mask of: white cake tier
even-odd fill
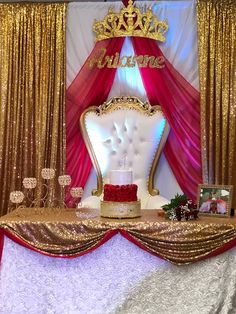
[[[111,170],[110,173],[110,184],[117,185],[121,185],[132,184],[133,182],[133,174],[132,170]]]

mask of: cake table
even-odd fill
[[[236,247],[236,219],[205,217],[193,222],[170,222],[157,216],[156,211],[143,211],[141,218],[126,220],[100,219],[98,211],[81,210],[76,216],[75,210],[55,209],[19,209],[0,219],[0,226],[2,245],[0,304],[0,313],[68,313],[167,313],[183,314],[188,313],[234,313],[236,296]]]

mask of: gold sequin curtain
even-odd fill
[[[236,207],[236,0],[198,0],[197,4],[198,22],[199,54],[199,68],[201,103],[201,125],[203,177],[205,183],[216,184],[234,184],[234,192],[233,203]]]
[[[22,190],[22,181],[24,177],[34,176],[40,181],[40,173],[42,168],[49,167],[56,169],[57,175],[64,172],[65,151],[64,118],[65,72],[65,30],[66,4],[48,4],[24,3],[22,4],[0,4],[0,129],[0,215],[7,214],[9,203],[9,192],[15,190]],[[37,194],[43,193],[40,183],[37,188]],[[52,183],[55,187],[57,189],[56,183]]]

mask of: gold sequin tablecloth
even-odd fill
[[[146,210],[142,211],[142,217],[134,219],[114,219],[100,218],[98,210],[84,209],[77,210],[73,209],[39,208],[19,208],[11,213],[0,218],[0,240],[3,248],[3,242],[4,234],[20,244],[44,254],[57,257],[76,257],[92,251],[119,232],[125,237],[143,249],[175,264],[188,264],[212,256],[219,254],[236,245],[236,218],[201,217],[195,221],[182,222],[172,221],[168,221],[164,218],[158,216],[156,210]]]

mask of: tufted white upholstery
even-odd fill
[[[99,115],[94,112],[86,112],[84,119],[85,129],[97,160],[102,176],[103,184],[109,183],[109,170],[124,169],[133,169],[133,183],[138,184],[138,196],[141,201],[141,207],[150,209],[155,208],[159,208],[169,201],[160,195],[152,196],[148,193],[147,187],[150,171],[166,122],[161,111],[157,111],[154,115],[150,116],[134,109],[124,107]],[[82,200],[83,205],[93,208],[100,208],[100,197],[92,196]]]

